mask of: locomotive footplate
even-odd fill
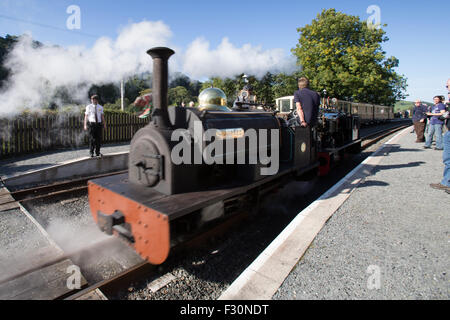
[[[168,256],[171,245],[170,225],[174,220],[217,203],[239,195],[243,195],[247,192],[292,173],[300,174],[309,172],[319,166],[318,162],[304,167],[297,167],[281,166],[279,173],[248,185],[234,186],[222,186],[217,189],[171,195],[165,195],[150,188],[145,188],[128,182],[128,174],[115,175],[88,181],[88,187],[89,199],[91,212],[95,221],[99,226],[101,230],[109,234],[113,233],[127,239],[141,257],[153,264],[162,264]]]

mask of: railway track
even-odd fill
[[[370,134],[362,138],[362,144],[360,148],[365,149],[369,147],[375,143],[392,134],[399,131],[411,126],[411,124],[403,124],[398,127],[382,130]]]
[[[111,295],[120,290],[127,287],[129,284],[137,281],[143,277],[147,277],[151,274],[155,274],[159,273],[160,266],[152,265],[145,261],[123,271],[109,279],[104,280],[98,283],[93,284],[70,296],[62,297],[65,300],[73,300],[84,299],[93,295],[96,290],[100,290],[104,295]],[[235,214],[224,221],[206,230],[198,232],[190,236],[188,240],[178,244],[171,249],[171,255],[173,259],[175,259],[191,248],[194,248],[202,245],[207,240],[225,233],[231,228],[249,216],[249,212],[241,212]]]
[[[76,300],[91,296],[94,291],[99,290],[107,295],[113,294],[119,290],[125,288],[130,284],[137,281],[141,278],[157,272],[157,266],[153,266],[146,262],[143,262],[111,278],[90,286],[79,292],[64,298],[67,300]],[[184,251],[189,247],[199,245],[209,237],[214,236],[220,233],[224,233],[231,227],[239,221],[241,221],[247,217],[249,213],[240,213],[227,220],[223,223],[218,225],[214,228],[202,233],[196,235],[188,241],[178,245],[171,250],[171,255],[176,257],[177,254]],[[386,137],[411,125],[404,124],[397,127],[380,130],[374,133],[370,133],[362,138],[362,142],[361,149],[366,149]]]
[[[158,273],[158,268],[146,262],[142,262],[130,268],[119,273],[111,278],[92,284],[80,291],[72,295],[59,297],[59,299],[65,299],[69,300],[80,299],[84,299],[89,296],[92,296],[95,291],[99,290],[107,295],[110,295],[128,286],[129,284],[137,281],[143,277]],[[49,185],[10,192],[16,201],[23,202],[30,202],[34,200],[51,198],[86,190],[88,180],[115,174],[120,174],[127,171],[121,171],[108,174],[98,175],[70,181],[56,183]],[[186,241],[173,247],[171,255],[176,257],[177,253],[185,251],[187,248],[198,245],[204,242],[209,238],[225,232],[249,215],[243,212],[232,216],[228,219],[212,228],[206,231],[198,233],[192,236]],[[374,133],[368,134],[362,138],[361,148],[366,149],[380,140],[411,125],[403,124],[398,127],[380,130]]]
[[[106,174],[98,175],[91,176],[73,180],[55,183],[47,185],[34,187],[30,188],[22,189],[10,192],[11,196],[18,202],[28,202],[40,199],[49,198],[69,194],[80,191],[87,191],[87,181],[94,179],[128,172],[128,170],[124,170],[122,171],[118,171]]]

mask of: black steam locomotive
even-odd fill
[[[318,131],[318,139],[322,150],[336,149],[358,139],[359,139],[360,120],[359,116],[348,114],[342,111],[333,109],[327,109],[321,108],[319,111],[319,116],[317,129]]]
[[[153,59],[153,97],[154,109],[151,123],[136,133],[132,140],[129,158],[129,173],[93,180],[88,183],[91,212],[100,229],[109,234],[116,234],[128,240],[143,258],[154,264],[161,264],[167,257],[170,249],[182,233],[233,212],[253,209],[263,194],[271,190],[284,178],[293,177],[298,178],[316,172],[320,164],[318,160],[319,150],[345,143],[354,138],[353,131],[358,126],[355,119],[339,114],[322,113],[318,130],[294,125],[272,112],[235,110],[226,108],[226,95],[218,88],[208,88],[199,95],[200,108],[167,107],[168,78],[168,59],[174,53],[171,49],[159,47],[147,51]]]

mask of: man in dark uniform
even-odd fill
[[[317,124],[320,102],[320,97],[318,93],[309,89],[309,80],[305,77],[303,77],[298,80],[298,84],[299,90],[294,93],[294,102],[295,102],[300,123],[303,128],[308,126],[313,127]]]
[[[416,138],[416,143],[425,142],[425,138],[424,133],[426,125],[427,118],[426,114],[428,109],[428,106],[421,103],[421,100],[416,100],[415,102],[415,106],[413,110],[413,116],[412,118],[414,126],[414,131],[416,132],[417,140]]]

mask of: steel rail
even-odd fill
[[[384,138],[394,133],[404,129],[411,126],[412,125],[405,125],[405,124],[398,127],[388,129],[379,131],[366,136],[361,140],[365,141],[369,141],[363,144],[362,143],[361,149],[365,149]]]
[[[148,276],[152,272],[158,272],[156,271],[160,266],[152,265],[146,261],[143,261],[128,269],[121,272],[113,277],[91,285],[71,295],[58,298],[58,299],[71,300],[77,300],[98,290],[105,294],[111,294],[125,288],[129,284],[139,280],[144,276]],[[250,212],[240,212],[234,214],[227,219],[219,223],[212,228],[199,232],[191,236],[191,238],[180,243],[171,248],[173,259],[179,256],[189,248],[199,246],[205,243],[209,239],[218,235],[222,234],[249,216],[250,216]]]
[[[41,186],[25,189],[18,190],[10,192],[11,196],[16,200],[7,202],[5,204],[9,203],[18,202],[27,202],[39,199],[45,198],[49,198],[69,193],[80,191],[87,190],[87,185],[85,185],[88,180],[105,177],[113,175],[122,174],[128,172],[128,170],[123,170],[121,171],[116,171],[111,173],[92,176],[82,178],[63,182],[58,182],[53,184]]]

